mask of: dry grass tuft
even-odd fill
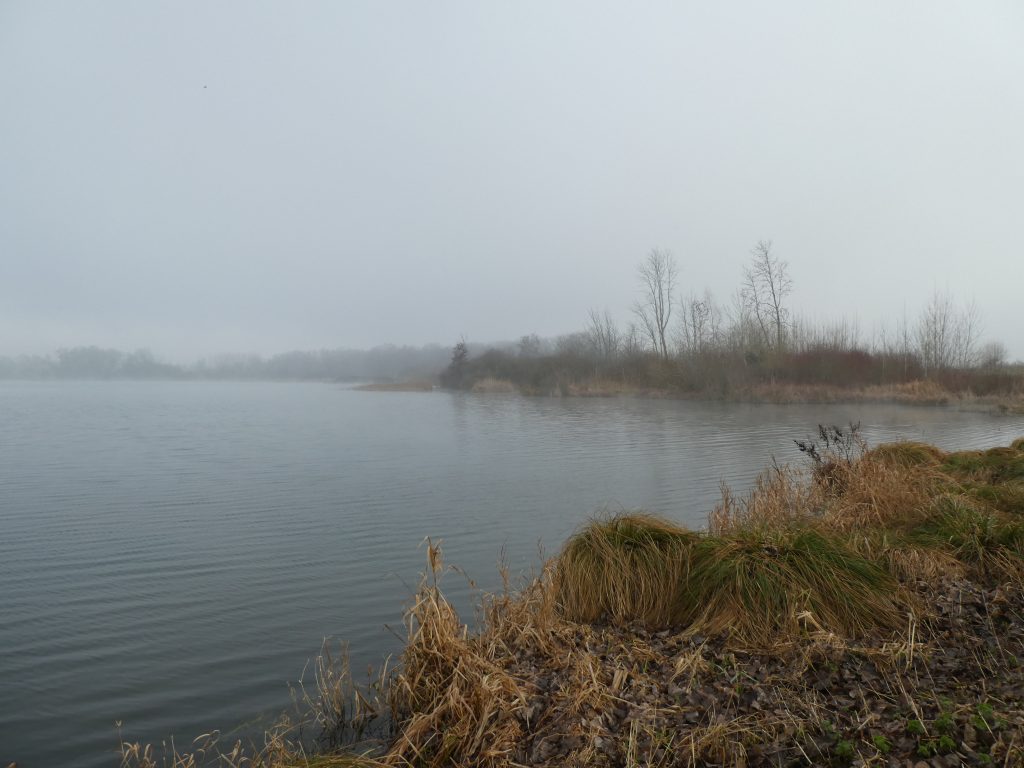
[[[883,529],[902,525],[921,516],[938,488],[946,481],[940,472],[927,463],[906,465],[868,454],[839,469],[840,479],[834,490],[823,503],[825,523],[832,529],[844,531],[860,531],[870,528]]]
[[[865,457],[882,463],[891,464],[902,467],[927,466],[937,466],[944,456],[943,452],[934,446],[925,443],[910,441],[903,441],[893,443],[883,444],[865,453]]]
[[[708,530],[712,535],[727,536],[753,529],[767,530],[785,528],[820,516],[823,506],[822,489],[812,482],[809,474],[788,466],[765,471],[756,478],[754,489],[744,498],[735,497],[726,484],[722,485],[722,501],[710,512]]]
[[[674,599],[685,576],[691,549],[698,538],[696,534],[662,519],[638,513],[630,513],[592,522],[569,540],[554,565],[554,581],[558,604],[566,617],[578,622],[593,622],[605,619],[618,623],[639,623],[649,626],[666,626],[678,620],[678,607]]]
[[[548,617],[553,615],[547,578],[541,575],[515,599],[508,592],[487,602],[483,630],[472,634],[443,596],[437,582],[442,566],[440,550],[431,544],[428,553],[432,576],[424,581],[407,616],[408,639],[400,668],[391,687],[391,704],[402,727],[383,759],[389,765],[441,766],[446,765],[505,765],[524,735],[525,712],[531,684],[509,671],[508,666],[522,648],[545,646]]]

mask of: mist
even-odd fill
[[[918,313],[936,289],[979,304],[987,337],[1004,341],[1012,358],[1024,358],[1024,331],[1017,317],[1024,270],[1016,224],[1024,166],[1022,10],[1017,4],[763,4],[457,3],[106,3],[99,5],[7,2],[0,9],[0,355],[44,354],[79,346],[151,351],[160,359],[182,364],[219,354],[437,344],[567,334],[584,326],[590,308],[607,309],[623,324],[636,297],[635,265],[654,247],[670,250],[679,262],[681,292],[729,297],[756,241],[770,238],[791,267],[794,307],[811,318],[853,317],[866,330]]]

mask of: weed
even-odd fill
[[[839,740],[835,746],[834,751],[835,756],[842,760],[847,761],[852,760],[856,752],[854,745],[850,740]]]

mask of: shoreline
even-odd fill
[[[1024,395],[976,395],[969,390],[957,392],[944,389],[929,381],[916,381],[905,384],[850,388],[822,385],[757,385],[726,394],[716,394],[710,391],[690,391],[666,388],[643,387],[599,380],[573,383],[548,391],[525,390],[506,379],[487,378],[474,383],[468,390],[447,389],[426,380],[395,382],[374,382],[353,387],[354,391],[398,392],[461,391],[479,395],[518,395],[524,397],[615,398],[682,400],[751,404],[801,405],[894,404],[932,407],[937,406],[1004,415],[1024,415]]]

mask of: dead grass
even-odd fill
[[[388,381],[374,382],[363,384],[353,388],[358,391],[387,392],[429,392],[435,389],[435,382],[423,379],[414,380],[394,382]]]
[[[640,622],[648,626],[667,626],[680,620],[679,590],[688,570],[692,549],[698,538],[696,534],[662,519],[638,513],[631,513],[594,521],[571,538],[556,561],[554,569],[557,599],[562,612],[573,621],[590,622],[606,619],[620,623]]]
[[[960,396],[951,392],[933,380],[917,380],[909,382],[861,387],[851,387],[823,384],[807,384],[769,383],[757,384],[744,389],[737,399],[758,402],[785,403],[789,404],[802,403],[891,402],[926,405],[945,405],[958,400]]]
[[[471,392],[479,394],[509,394],[518,392],[516,385],[512,382],[504,379],[500,379],[492,377],[487,377],[474,382],[471,388]]]
[[[447,765],[503,765],[523,735],[523,719],[517,716],[526,708],[528,682],[517,678],[507,668],[513,650],[524,637],[535,636],[535,625],[529,621],[519,623],[536,593],[528,594],[523,604],[510,611],[508,603],[490,603],[486,631],[472,634],[441,594],[437,581],[443,569],[439,548],[432,545],[429,551],[430,576],[422,585],[407,620],[409,637],[400,668],[391,688],[392,704],[403,726],[383,759],[390,765],[442,766]]]

